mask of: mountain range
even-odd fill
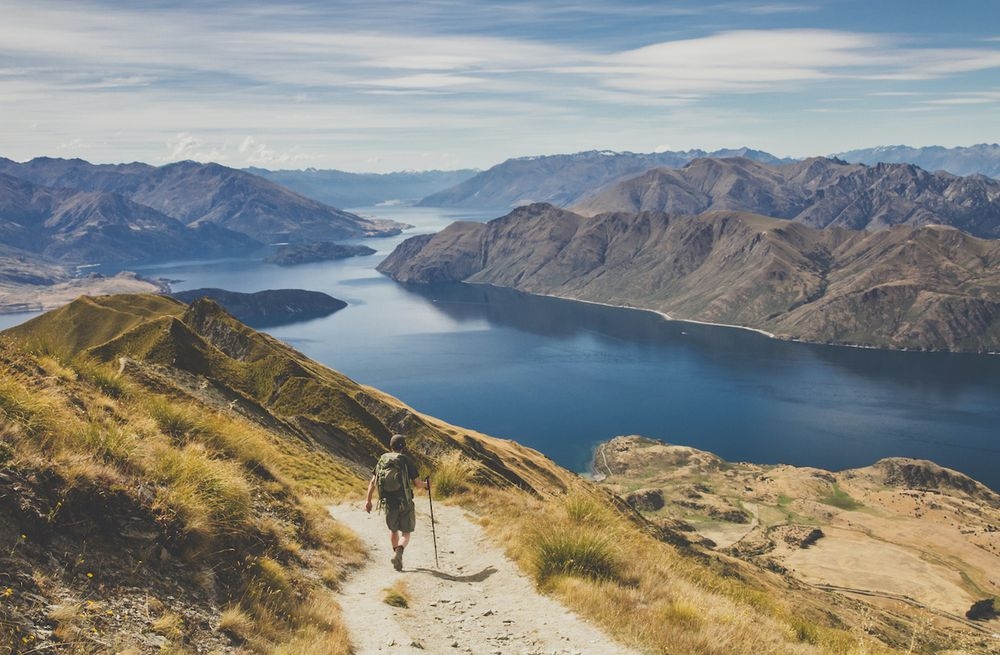
[[[940,146],[912,147],[903,145],[881,146],[838,153],[832,156],[851,162],[868,164],[885,163],[910,163],[929,171],[943,170],[956,175],[969,175],[980,174],[995,178],[1000,178],[1000,144],[988,144],[984,143],[966,147],[953,147],[949,148]]]
[[[897,224],[918,225],[939,224],[950,225],[984,238],[1000,238],[1000,182],[981,175],[960,177],[944,172],[930,173],[911,164],[849,164],[837,159],[815,158],[784,164],[767,164],[744,158],[707,158],[695,160],[679,169],[659,168],[608,186],[572,207],[574,211],[587,215],[611,212],[663,211],[668,213],[693,215],[712,210],[743,211],[792,220],[820,228],[878,229]]]
[[[402,226],[390,221],[369,220],[297,194],[274,183],[246,172],[218,165],[184,161],[157,167],[140,163],[105,165],[95,165],[79,159],[56,159],[43,157],[20,163],[0,157],[0,173],[45,187],[83,192],[114,194],[130,203],[103,198],[101,212],[115,213],[115,220],[125,224],[149,219],[149,209],[175,219],[189,228],[210,225],[240,233],[258,242],[327,240],[396,233]]]
[[[627,152],[599,151],[510,159],[449,188],[425,197],[419,204],[425,206],[448,206],[507,210],[519,205],[543,202],[565,207],[580,203],[603,187],[655,168],[679,168],[696,159],[741,157],[767,164],[789,164],[800,160],[792,158],[780,158],[766,152],[745,148],[708,151],[698,149],[644,154]],[[885,146],[847,152],[830,156],[849,162],[873,165],[880,163],[909,163],[929,171],[941,170],[963,176],[980,174],[1000,179],[1000,146],[993,144],[980,144],[975,146],[950,148],[935,146],[916,148],[905,146]]]
[[[207,257],[229,252],[252,250],[262,246],[259,242],[248,236],[208,222],[189,226],[151,207],[134,202],[119,193],[43,186],[0,172],[0,240],[4,245],[53,260],[75,263],[110,261],[115,262],[198,256]]]
[[[370,173],[354,173],[330,169],[272,170],[251,167],[244,170],[292,190],[302,195],[336,207],[353,207],[372,206],[384,203],[411,203],[462,182],[479,172],[472,169],[420,171],[402,171],[382,174]]]
[[[679,167],[699,157],[744,157],[770,163],[786,161],[764,152],[747,148],[706,152],[701,150],[673,151],[646,154],[629,152],[591,151],[569,154],[509,159],[452,187],[423,198],[418,205],[431,206],[502,209],[538,202],[545,202],[559,206],[568,206],[585,198],[601,187],[616,180],[657,167]]]
[[[901,348],[984,352],[1000,350],[1000,241],[978,239],[954,228],[939,226],[898,226],[873,232],[834,227],[819,229],[796,222],[738,211],[709,211],[696,216],[651,212],[611,212],[589,217],[545,204],[534,204],[487,223],[457,222],[437,234],[413,237],[401,244],[377,269],[403,283],[466,282],[510,287],[526,292],[656,310],[675,318],[750,327],[784,338],[826,343]]]

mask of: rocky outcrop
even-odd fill
[[[633,492],[625,497],[625,501],[632,507],[637,510],[643,512],[654,512],[664,507],[665,503],[663,492],[661,489],[643,489]]]
[[[1000,351],[1000,242],[977,239],[952,228],[899,226],[875,232],[830,228],[820,230],[789,221],[732,211],[710,212],[696,216],[678,216],[655,212],[602,214],[591,218],[541,203],[518,209],[489,223],[455,223],[436,235],[406,240],[377,269],[404,283],[463,282],[511,287],[522,291],[661,311],[675,318],[751,327],[785,338],[825,343],[934,350]]]
[[[980,502],[984,502],[995,508],[1000,508],[1000,495],[981,483],[958,471],[946,468],[930,461],[905,458],[886,458],[877,462],[872,468],[882,476],[883,483],[888,487],[918,490],[926,490],[944,492],[951,494],[963,494]]]

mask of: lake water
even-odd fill
[[[836,470],[868,465],[887,455],[924,458],[958,469],[1000,491],[1000,357],[896,352],[830,347],[777,341],[749,331],[668,321],[652,313],[526,295],[505,289],[459,285],[408,288],[378,274],[373,268],[405,236],[439,230],[454,219],[483,220],[499,215],[424,208],[374,208],[355,211],[419,225],[403,237],[363,241],[380,251],[374,256],[284,268],[253,261],[190,262],[141,268],[142,273],[180,280],[173,288],[219,287],[242,292],[273,288],[304,288],[324,291],[351,304],[328,318],[266,329],[269,333],[362,383],[378,387],[419,410],[458,425],[517,440],[539,450],[571,469],[585,471],[595,444],[620,434],[639,434],[709,450],[729,460],[807,465]]]

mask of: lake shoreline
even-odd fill
[[[487,283],[475,283],[459,282],[463,284],[470,284],[476,286],[486,286],[502,289],[509,289],[532,295],[576,302],[618,309],[625,309],[652,313],[661,317],[666,321],[735,329],[756,333],[774,340],[801,344],[893,352],[918,353],[936,353],[956,355],[991,356],[1000,355],[1000,351],[992,351],[982,352],[958,350],[926,350],[906,348],[896,348],[863,344],[836,343],[813,341],[792,337],[780,336],[762,329],[747,326],[673,317],[665,312],[655,309],[631,305],[615,304],[583,299],[569,296],[524,291],[513,287],[509,287]]]

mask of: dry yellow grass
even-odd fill
[[[233,600],[219,618],[219,625],[243,644],[246,653],[347,653],[348,640],[327,586],[337,584],[348,568],[364,558],[359,541],[331,520],[323,504],[360,484],[356,475],[329,455],[302,442],[277,435],[232,414],[194,402],[151,393],[125,375],[87,359],[68,363],[48,353],[40,361],[27,354],[0,349],[0,457],[5,465],[32,471],[53,470],[64,485],[120,490],[151,489],[155,497],[147,509],[182,529],[190,555],[213,553],[203,545],[222,539],[246,540],[265,550],[241,563],[216,562],[224,569]],[[163,652],[185,652],[181,645],[191,629],[179,615],[152,598],[145,609],[155,618],[150,627],[170,640]],[[71,603],[53,611],[54,635],[69,647],[92,631],[87,612]],[[206,588],[219,592],[220,578],[194,576]],[[45,378],[35,378],[25,372],[33,369],[45,372]],[[234,575],[243,577],[243,584],[233,588]]]
[[[395,607],[404,608],[408,608],[411,600],[408,585],[405,580],[397,579],[391,586],[383,590],[383,601],[387,604]]]
[[[776,588],[767,587],[739,563],[693,557],[653,538],[617,511],[599,494],[584,490],[574,492],[561,499],[541,500],[530,495],[479,489],[461,499],[482,508],[486,530],[507,546],[507,550],[524,569],[533,573],[539,585],[628,644],[657,653],[713,655],[812,654],[856,655],[894,652],[873,639],[823,625],[821,614],[784,600]]]
[[[476,462],[466,457],[456,450],[450,450],[436,460],[433,470],[432,483],[432,490],[435,495],[443,498],[468,490],[479,467]]]
[[[169,611],[164,613],[152,622],[151,627],[154,632],[175,641],[184,635],[184,622],[183,617],[178,613]]]

